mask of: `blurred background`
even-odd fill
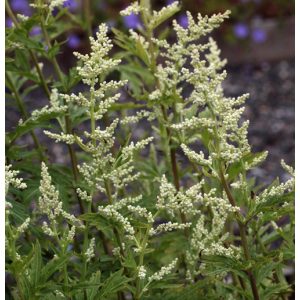
[[[182,12],[175,16],[181,26],[186,27],[188,23],[186,15],[183,11],[190,10],[195,16],[198,12],[209,15],[230,9],[232,13],[230,18],[219,29],[214,32],[214,37],[217,41],[222,51],[222,56],[228,60],[227,70],[229,75],[224,83],[225,94],[229,96],[237,96],[247,92],[251,95],[248,101],[244,117],[250,120],[250,127],[249,138],[254,151],[269,150],[269,156],[264,165],[254,171],[255,174],[261,182],[270,183],[276,176],[285,181],[284,174],[280,166],[281,157],[289,164],[294,164],[294,121],[295,117],[294,108],[294,22],[294,0],[182,0]],[[101,22],[106,22],[109,26],[124,30],[141,26],[139,15],[133,15],[122,18],[118,12],[131,3],[127,0],[93,0],[89,2],[92,26],[94,33]],[[71,52],[75,51],[82,52],[88,51],[88,40],[86,31],[78,26],[72,26],[70,30],[58,38],[63,44],[58,58],[65,70],[75,65],[75,60]],[[10,5],[15,13],[31,15],[32,9],[27,0],[10,0]],[[79,15],[83,14],[87,2],[83,0],[69,0],[63,5],[69,10],[70,14]],[[19,117],[18,112],[12,107],[8,107],[6,115],[6,126],[8,130],[17,124]],[[153,8],[158,9],[173,2],[172,0],[152,0]],[[37,25],[29,32],[33,39],[39,37],[41,30]],[[11,20],[6,17],[6,27],[12,26]],[[56,150],[57,161],[61,160],[61,153]]]

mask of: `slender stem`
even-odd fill
[[[141,253],[139,257],[139,269],[142,265],[143,267],[144,261],[145,249],[147,245],[149,234],[151,227],[152,226],[148,226],[142,243],[141,246],[140,253]],[[141,280],[139,276],[138,275],[136,282],[136,292],[135,299],[139,300],[141,298],[142,294],[141,290],[140,292],[141,286]]]
[[[33,62],[38,74],[42,87],[44,90],[46,94],[49,99],[51,94],[47,85],[46,80],[44,77],[40,67],[38,63],[38,60],[34,52],[30,49],[28,49],[28,50]],[[16,28],[19,28],[19,24],[17,19],[12,11],[8,0],[5,0],[5,5],[7,13],[12,20]]]
[[[37,58],[32,50],[29,50],[30,55],[33,61],[35,67],[37,71],[40,81],[41,84],[46,94],[48,99],[50,99],[51,93],[49,89],[41,69],[38,63],[38,62]]]
[[[82,1],[83,7],[84,18],[86,23],[88,34],[90,36],[92,36],[93,35],[92,30],[91,13],[91,5],[90,0],[84,0]]]
[[[24,120],[27,120],[29,115],[27,111],[24,103],[21,98],[19,93],[10,76],[9,73],[6,72],[5,76],[7,81],[8,86],[11,90],[16,100],[18,108],[19,108],[21,115]],[[42,161],[48,162],[48,158],[44,155],[42,146],[41,145],[37,137],[34,132],[34,130],[30,130],[30,135],[31,135],[35,146],[39,154],[41,162]]]
[[[123,258],[125,258],[125,254],[122,243],[120,235],[118,231],[115,227],[113,227],[113,231],[116,238],[117,243],[120,249],[120,252]],[[111,193],[111,189],[109,184],[107,180],[105,180],[105,186],[106,194],[108,198],[109,203],[112,204],[113,204],[112,196]]]
[[[176,149],[173,147],[171,137],[172,139],[172,134],[170,128],[166,125],[166,130],[168,138],[169,148],[169,153],[173,178],[174,184],[177,191],[178,192],[180,188],[178,169],[176,158]],[[161,104],[161,108],[163,116],[165,122],[169,121],[168,120],[167,114],[165,108]],[[187,220],[186,215],[180,210],[179,212],[180,214],[181,222],[186,224]],[[183,229],[187,238],[189,234],[188,228]]]
[[[78,167],[77,169],[78,162],[75,150],[72,146],[73,145],[67,145],[71,163],[73,176],[76,184],[77,181],[78,183],[79,176]],[[53,66],[58,78],[63,85],[63,89],[66,94],[68,92],[67,88],[64,83],[64,75],[60,67],[56,58],[56,57],[51,58],[51,62]],[[45,27],[45,23],[43,17],[41,19],[41,26],[47,47],[50,49],[52,46],[51,40]],[[68,110],[65,116],[64,115],[65,123],[65,130],[67,134],[71,134],[72,132],[72,126],[71,121],[69,116],[69,112]],[[80,207],[81,214],[85,213],[84,205],[82,201],[75,191],[78,203]]]
[[[238,223],[242,246],[245,258],[248,262],[251,258],[247,239],[246,231],[246,227],[237,213],[236,215],[237,217],[237,223]],[[232,206],[236,206],[236,202],[232,194],[224,176],[222,168],[220,168],[220,176],[221,182],[229,201]],[[253,296],[255,300],[259,300],[260,299],[256,282],[256,280],[253,273],[251,269],[247,270],[246,271],[246,275],[247,273],[249,279],[252,291]]]
[[[8,253],[11,255],[12,263],[15,264],[17,260],[16,253],[17,253],[16,248],[16,242],[15,237],[12,230],[10,223],[8,226],[5,226],[6,235],[9,243],[8,249]],[[19,296],[21,300],[25,299],[22,293],[21,294],[22,288],[20,284],[19,275],[20,273],[15,267],[11,269],[15,279],[18,292],[18,296]],[[9,216],[5,215],[5,219],[6,218]]]
[[[63,84],[64,88],[65,93],[66,91],[66,89],[64,85],[64,76],[59,65],[55,56],[50,59],[50,60],[60,81]],[[49,50],[50,49],[52,48],[52,44],[49,36],[47,31],[45,27],[45,24],[43,18],[41,18],[41,26],[42,30],[45,40],[46,44]]]
[[[125,259],[125,253],[123,248],[122,241],[120,235],[118,231],[114,226],[113,228],[113,232],[116,238],[117,243],[120,249],[120,253],[123,259]],[[112,204],[113,204],[113,201],[111,193],[111,189],[108,181],[106,179],[105,181],[105,186],[106,194],[108,198],[109,203]],[[121,291],[119,294],[118,292],[118,297],[122,299],[125,299],[125,297],[123,293]],[[126,267],[124,267],[124,272],[126,276],[129,276],[129,273]]]
[[[8,0],[5,0],[5,6],[7,13],[13,22],[16,27],[18,27],[18,22],[11,8]]]
[[[179,177],[177,164],[176,157],[176,149],[173,147],[172,142],[172,134],[170,129],[168,126],[164,126],[167,134],[169,147],[169,155],[171,163],[172,174],[175,187],[178,193],[180,186]],[[153,31],[147,28],[147,32],[146,37],[149,44],[150,64],[150,68],[155,78],[155,80],[156,88],[160,89],[160,84],[158,79],[155,77],[156,69],[157,69],[156,64],[156,59],[154,51],[154,47],[152,39],[153,37]],[[167,113],[164,106],[162,104],[160,107],[162,112],[163,118],[166,123],[168,122],[168,118]],[[187,221],[186,215],[181,211],[179,211],[180,216],[181,220],[182,223],[186,223]],[[185,228],[184,231],[186,237],[190,236],[189,235],[189,231],[188,228]],[[145,19],[146,21],[146,16],[142,15],[144,21]]]

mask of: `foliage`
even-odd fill
[[[293,288],[284,276],[284,269],[294,261],[294,170],[282,161],[282,165],[291,178],[281,184],[277,179],[268,187],[257,186],[249,171],[265,160],[267,153],[252,153],[247,137],[248,122],[241,119],[248,94],[235,98],[225,97],[221,85],[226,76],[224,69],[226,61],[220,59],[220,52],[215,41],[207,36],[229,16],[228,11],[207,17],[200,14],[195,18],[187,11],[188,25],[185,29],[174,20],[173,26],[166,31],[161,31],[161,25],[181,10],[177,1],[158,11],[152,10],[150,0],[135,1],[121,15],[140,14],[142,25],[135,31],[123,32],[113,28],[114,42],[109,36],[109,28],[104,24],[100,25],[94,37],[90,37],[90,49],[88,54],[74,53],[78,64],[67,72],[62,71],[59,59],[60,49],[59,37],[72,26],[72,22],[79,23],[91,34],[91,25],[88,19],[80,20],[61,5],[65,2],[52,0],[47,4],[38,0],[32,5],[34,12],[30,18],[15,16],[7,0],[5,9],[15,24],[6,30],[6,84],[9,101],[18,108],[22,119],[6,136],[6,266],[8,299],[201,299],[287,299]],[[66,147],[70,157],[70,164],[51,163],[44,136]],[[25,101],[37,92],[48,99],[48,105],[28,113]],[[30,33],[34,26],[40,26],[41,34],[33,39]],[[34,149],[23,142],[28,135],[31,139]],[[37,133],[37,128],[43,128],[43,137]],[[111,53],[114,43],[119,50]],[[53,72],[47,72],[41,61]],[[143,132],[136,136],[141,127]]]

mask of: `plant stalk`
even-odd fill
[[[251,258],[246,234],[246,227],[244,223],[240,220],[238,213],[236,214],[237,218],[237,223],[238,223],[242,246],[245,258],[248,262]],[[224,176],[222,168],[220,168],[220,176],[221,182],[229,201],[232,206],[237,206],[234,198],[232,194]],[[249,279],[254,300],[258,300],[260,299],[256,282],[256,280],[253,273],[251,269],[245,271]]]
[[[170,128],[168,126],[164,126],[168,137],[169,151],[169,155],[171,163],[172,174],[175,187],[178,193],[180,187],[180,183],[179,179],[178,168],[176,158],[176,149],[173,147],[172,142],[172,136]],[[153,31],[148,29],[147,28],[147,33],[146,37],[149,44],[150,62],[150,66],[149,66],[152,71],[154,77],[155,77],[156,69],[156,59],[154,51],[154,47],[152,39],[153,37]],[[166,123],[168,122],[168,118],[167,113],[164,106],[162,104],[160,107],[162,112],[163,118]],[[182,223],[186,223],[187,221],[186,215],[181,211],[179,211],[180,217]],[[156,77],[155,82],[156,88],[160,88],[160,84]],[[188,228],[185,228],[184,231],[186,237],[190,236],[189,235],[189,231]],[[142,17],[145,22],[146,18],[142,13]]]
[[[24,103],[21,98],[19,93],[14,84],[9,74],[9,73],[6,72],[5,76],[10,89],[12,91],[18,106],[20,112],[23,119],[26,120],[28,119],[29,115],[27,111]],[[40,158],[41,161],[48,162],[48,159],[46,155],[44,155],[42,146],[41,145],[37,137],[34,132],[34,130],[30,130],[30,134],[33,140],[35,146],[39,154]]]
[[[67,146],[71,162],[72,170],[73,175],[75,183],[78,182],[79,176],[78,167],[77,169],[78,162],[76,154],[74,149],[71,144],[70,146],[69,143]],[[60,67],[56,58],[56,57],[51,58],[51,62],[53,66],[58,78],[63,85],[63,89],[66,94],[68,91],[64,83],[64,75]],[[45,27],[45,24],[43,18],[41,20],[41,26],[47,47],[50,49],[52,46],[51,40]],[[64,118],[65,120],[65,130],[67,134],[72,134],[72,126],[71,121],[69,115],[69,111],[68,109],[67,113]],[[80,209],[82,215],[85,211],[83,202],[82,201],[75,191],[76,196]]]
[[[91,4],[90,0],[83,0],[82,2],[84,17],[86,23],[88,35],[91,36],[93,36],[92,28],[91,15]]]
[[[30,55],[38,74],[42,87],[46,94],[49,100],[51,94],[47,85],[46,80],[44,77],[42,72],[41,69],[38,64],[38,60],[35,54],[31,49],[27,49]],[[12,10],[8,1],[9,0],[5,0],[5,5],[7,13],[12,20],[16,28],[19,28],[19,24]]]

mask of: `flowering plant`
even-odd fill
[[[221,85],[226,76],[224,69],[226,62],[220,58],[220,52],[215,41],[206,37],[230,15],[228,11],[208,17],[200,14],[195,18],[187,11],[187,26],[183,27],[174,20],[170,31],[159,33],[159,26],[179,12],[180,6],[176,1],[158,11],[152,10],[150,0],[135,1],[120,13],[124,16],[139,14],[141,23],[135,31],[131,30],[127,33],[112,29],[119,51],[112,55],[113,42],[109,36],[107,25],[101,23],[94,37],[90,37],[90,50],[88,54],[74,53],[79,63],[66,74],[57,60],[60,44],[55,41],[61,33],[58,26],[70,12],[62,7],[63,1],[37,1],[30,6],[36,11],[30,18],[15,16],[7,1],[6,8],[15,25],[7,30],[7,56],[6,83],[10,98],[15,100],[22,116],[18,125],[6,135],[6,267],[9,297],[15,299],[199,299],[205,296],[213,299],[286,299],[292,290],[284,275],[284,268],[294,260],[294,170],[282,161],[282,165],[291,178],[281,184],[277,179],[268,187],[257,186],[249,171],[265,160],[267,153],[252,153],[247,137],[248,121],[242,121],[243,105],[248,95],[232,98],[225,97]],[[40,136],[36,132],[36,128],[45,128],[42,135],[67,147],[71,166],[53,163]],[[23,100],[28,94],[42,89],[50,104],[29,113]],[[18,142],[27,134],[31,136],[35,149],[29,149]],[[30,39],[30,29],[40,25],[42,37],[38,40]],[[50,62],[55,75],[47,77],[40,62]]]

